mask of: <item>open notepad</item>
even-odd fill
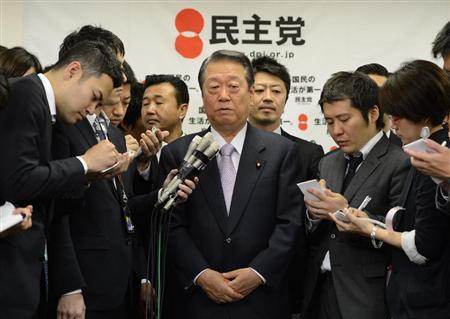
[[[14,205],[7,201],[4,205],[0,206],[0,233],[6,230],[23,221],[24,217],[22,214],[13,214],[15,209]]]

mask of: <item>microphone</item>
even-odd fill
[[[186,179],[198,175],[199,172],[204,169],[211,159],[216,155],[219,150],[219,146],[214,140],[211,133],[209,131],[203,138],[197,135],[193,139],[190,144],[177,174],[162,191],[158,201],[155,206],[159,208],[163,206],[163,210],[167,211],[176,204],[178,186]]]

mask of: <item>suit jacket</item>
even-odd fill
[[[391,131],[389,138],[389,140],[390,142],[395,144],[396,145],[401,147],[402,146],[402,142],[400,138],[393,132]]]
[[[449,318],[450,312],[450,217],[435,207],[435,195],[437,186],[430,177],[423,174],[412,166],[403,188],[401,206],[406,209],[394,219],[395,230],[402,232],[415,230],[415,244],[418,252],[429,260],[425,265],[418,265],[410,261],[402,249],[393,248],[392,264],[393,268],[387,291],[388,302],[392,317],[397,319],[410,318],[434,318],[438,319]],[[449,143],[447,130],[440,130],[429,137],[440,144],[445,140]]]
[[[323,149],[321,146],[289,134],[281,128],[281,135],[289,139],[298,145],[297,161],[300,172],[297,183],[317,178],[317,168],[320,160],[324,154]],[[291,300],[291,313],[299,313],[301,306],[301,288],[303,285],[306,268],[307,251],[305,233],[301,232],[297,247],[298,249],[295,253],[289,272],[289,280]]]
[[[173,300],[170,304],[176,304],[180,316],[198,319],[221,318],[289,318],[289,302],[287,284],[287,269],[292,256],[297,236],[302,227],[302,210],[301,194],[295,185],[298,175],[295,144],[275,134],[258,130],[248,125],[242,153],[240,159],[229,216],[226,211],[217,163],[214,158],[199,176],[200,181],[198,188],[181,207],[173,213],[170,233],[168,253],[176,274],[176,283],[179,300]],[[193,284],[193,280],[203,269],[210,268],[220,272],[224,272],[245,267],[252,267],[262,275],[267,281],[243,300],[235,303],[220,305],[210,300],[200,287]],[[179,166],[194,134],[180,138],[163,148],[160,163],[160,171],[164,177],[170,169]]]
[[[87,310],[110,310],[120,305],[124,300],[131,274],[131,246],[132,240],[126,230],[122,208],[113,181],[104,179],[91,182],[89,187],[83,192],[65,194],[65,198],[57,201],[55,209],[61,217],[56,219],[52,227],[52,235],[63,233],[59,237],[66,236],[64,241],[50,240],[49,245],[49,262],[51,295],[57,301],[62,294],[82,288]],[[89,121],[86,119],[72,127],[58,123],[55,126],[53,149],[55,157],[63,157],[81,155],[98,142]],[[114,144],[119,152],[124,152],[126,148],[123,136],[117,128],[109,127],[108,132],[109,140]]]
[[[326,253],[329,249],[332,273],[337,299],[341,312],[342,318],[351,319],[374,319],[387,318],[387,311],[385,303],[385,297],[386,269],[388,262],[385,249],[374,249],[369,239],[356,234],[340,233],[332,221],[321,221],[317,228],[310,235],[310,252],[309,256],[302,313],[306,313],[314,293],[320,273],[320,268]],[[343,194],[351,207],[358,207],[368,194],[372,199],[365,210],[374,217],[380,219],[380,215],[385,215],[390,208],[399,204],[401,190],[408,170],[410,166],[409,159],[399,147],[389,142],[384,135],[368,154]],[[341,193],[346,167],[346,162],[343,152],[339,149],[326,155],[319,164],[319,173],[321,178],[325,179],[329,188],[334,192]]]
[[[288,133],[281,129],[281,135],[289,139],[298,145],[299,149],[298,158],[299,162],[300,176],[300,180],[297,182],[300,182],[316,178],[317,176],[317,167],[320,160],[324,156],[323,148],[319,145],[294,136]]]
[[[33,225],[31,229],[0,239],[0,283],[0,306],[2,318],[30,318],[36,313],[40,299],[42,264],[43,266],[45,235],[52,213],[53,198],[62,192],[82,189],[85,179],[83,165],[75,158],[70,158],[53,161],[51,154],[52,120],[44,88],[37,74],[22,78],[12,79],[10,83],[10,94],[7,109],[0,112],[0,146],[3,151],[0,169],[0,198],[7,200],[19,206],[33,205]]]

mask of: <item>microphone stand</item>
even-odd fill
[[[145,318],[147,318],[150,310],[150,319],[161,319],[163,306],[165,281],[165,277],[170,221],[174,208],[178,203],[178,197],[177,193],[178,187],[185,179],[190,179],[200,173],[217,153],[219,149],[218,145],[213,139],[211,134],[209,132],[202,138],[195,136],[190,145],[178,173],[162,191],[152,211],[150,226],[150,239],[147,266],[147,278],[150,271],[151,291],[146,293],[146,301]],[[153,297],[153,290],[157,294]]]

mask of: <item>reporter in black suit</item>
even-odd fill
[[[78,158],[73,157],[60,160],[53,160],[51,154],[52,123],[55,118],[71,124],[78,122],[88,113],[92,113],[103,95],[109,94],[113,87],[113,83],[120,81],[120,65],[115,62],[114,54],[100,43],[82,42],[64,54],[48,73],[10,80],[11,91],[7,109],[0,113],[0,148],[5,150],[0,168],[0,198],[7,200],[18,206],[32,204],[34,209],[33,224],[31,229],[0,240],[0,283],[0,305],[2,318],[36,318],[41,294],[41,287],[46,287],[41,278],[43,267],[45,240],[52,214],[53,199],[63,192],[82,190],[86,183],[86,173],[97,172],[112,165],[117,159],[117,154],[113,144],[105,143],[87,151]]]
[[[392,265],[393,269],[387,289],[387,298],[391,317],[395,319],[419,318],[448,318],[450,313],[450,218],[435,207],[436,185],[429,176],[425,175],[412,166],[403,188],[401,205],[406,209],[395,216],[392,230],[377,229],[373,224],[359,220],[365,214],[356,210],[350,210],[351,224],[346,224],[335,220],[341,230],[358,232],[366,236],[370,236],[394,246],[392,253]],[[448,132],[440,126],[444,117],[448,112],[450,103],[450,83],[445,73],[431,62],[418,60],[406,64],[391,76],[380,91],[380,106],[392,116],[393,126],[405,145],[420,138],[422,130],[427,126],[431,134],[429,138],[440,144],[445,140],[449,144]]]

